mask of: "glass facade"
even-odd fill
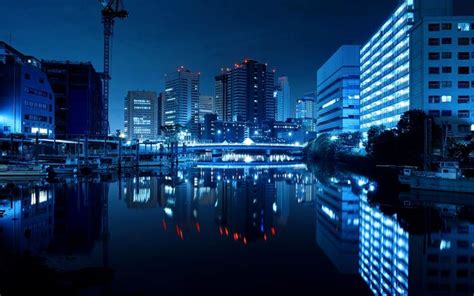
[[[383,125],[388,128],[395,127],[403,113],[409,110],[410,106],[410,69],[409,32],[414,20],[413,10],[414,6],[413,0],[405,0],[384,24],[362,48],[360,54],[361,68],[360,89],[360,126],[362,131],[366,131],[372,126]]]

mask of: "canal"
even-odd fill
[[[300,168],[251,168],[231,169],[199,168],[169,173],[152,172],[120,176],[98,176],[87,179],[62,179],[50,183],[34,182],[4,185],[0,207],[0,295],[23,294],[32,288],[39,292],[87,295],[170,295],[196,293],[243,295],[266,294],[305,295],[309,293],[328,295],[416,295],[447,294],[472,295],[474,288],[474,205],[472,200],[464,202],[466,197],[420,192],[396,193],[352,172]]]

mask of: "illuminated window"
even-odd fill
[[[470,24],[468,23],[458,23],[458,31],[461,31],[465,32],[470,31]]]

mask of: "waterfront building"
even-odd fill
[[[155,91],[129,91],[125,99],[124,116],[124,132],[126,135],[128,140],[133,140],[137,139],[142,141],[156,139],[159,131],[159,104],[157,94]]]
[[[162,135],[162,128],[165,124],[164,125],[165,113],[164,108],[166,100],[166,97],[164,92],[160,92],[160,93],[158,96],[158,109],[157,107],[158,115],[157,114],[158,122],[158,135]]]
[[[295,107],[291,99],[290,92],[290,87],[288,77],[279,77],[275,88],[274,95],[276,102],[276,109],[275,120],[280,121],[285,121],[289,118],[294,117],[294,111],[293,111]]]
[[[216,103],[217,107],[217,114],[225,120],[239,121],[259,123],[266,121],[273,121],[275,117],[276,106],[274,94],[274,71],[268,70],[268,65],[251,60],[246,60],[240,64],[235,64],[234,68],[222,71],[220,75],[216,77],[216,94],[219,98]]]
[[[47,75],[56,99],[55,104],[56,132],[57,136],[62,138],[86,135],[93,136],[104,136],[108,135],[108,115],[104,111],[104,105],[102,83],[101,75],[96,71],[91,63],[81,63],[66,61],[42,61],[43,67]]]
[[[411,109],[420,109],[433,116],[437,123],[445,125],[451,136],[462,137],[473,130],[474,118],[473,114],[474,104],[472,93],[474,86],[474,76],[472,65],[474,46],[474,9],[472,5],[459,10],[460,1],[444,0],[403,0],[389,18],[361,49],[361,130],[365,132],[372,126],[384,125],[387,129],[395,127],[403,113]],[[457,16],[462,14],[471,16]]]
[[[200,95],[199,100],[199,121],[201,124],[204,120],[204,116],[207,114],[211,114],[215,113],[216,110],[215,105],[215,100],[213,96]]]
[[[199,132],[199,107],[200,85],[200,73],[195,73],[183,67],[179,67],[175,72],[167,74],[165,77],[165,97],[166,99],[164,107],[165,115],[164,124],[168,126],[173,125],[180,125],[188,129],[195,137]]]
[[[316,108],[316,95],[313,91],[313,93],[307,93],[301,98],[297,101],[296,106],[296,119],[301,121],[304,129],[309,132],[316,132],[316,122],[315,118]]]
[[[317,72],[317,134],[326,133],[336,135],[347,132],[355,132],[359,130],[359,106],[360,82],[359,53],[360,47],[357,45],[344,45],[337,50],[325,63]]]
[[[37,134],[41,136],[54,137],[55,133],[55,116],[54,112],[55,98],[46,74],[43,70],[41,62],[37,59],[23,54],[6,43],[0,41],[0,133],[7,134],[22,134],[26,136],[34,136]]]

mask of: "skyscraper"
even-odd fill
[[[367,131],[371,126],[383,125],[387,128],[394,128],[404,112],[411,109],[420,109],[434,116],[438,123],[446,124],[452,136],[462,136],[474,129],[474,117],[472,116],[474,105],[472,94],[474,76],[472,69],[472,63],[474,47],[474,7],[469,11],[463,9],[461,13],[470,17],[456,16],[458,1],[446,0],[403,0],[392,15],[361,49],[361,131]]]
[[[359,53],[360,47],[356,45],[346,45],[341,47],[321,66],[317,72],[317,134],[328,133],[335,135],[347,132],[355,132],[359,130],[359,116],[360,82]]]
[[[215,111],[217,115],[219,120],[230,120],[232,116],[231,115],[231,110],[229,109],[230,105],[228,102],[229,90],[229,73],[230,69],[226,68],[222,68],[220,74],[215,77]]]
[[[81,63],[66,61],[43,61],[43,68],[47,74],[56,99],[55,105],[56,127],[56,134],[60,137],[66,137],[70,136],[75,137],[84,135],[95,136],[106,136],[108,133],[108,115],[104,111],[104,105],[102,85],[102,79],[99,73],[97,73],[91,63]]]
[[[157,93],[153,91],[129,91],[125,99],[124,116],[124,131],[128,140],[132,140],[137,139],[141,140],[154,139],[158,136],[159,126],[158,108],[159,110]]]
[[[276,114],[275,119],[278,121],[285,121],[289,118],[294,117],[294,111],[295,106],[292,102],[290,94],[290,88],[289,84],[288,77],[279,77],[275,89],[274,97],[276,98]]]
[[[204,115],[206,114],[210,114],[215,113],[215,101],[214,97],[210,96],[201,95],[199,98],[199,122],[202,123],[204,122]]]
[[[165,125],[180,125],[191,130],[198,129],[194,132],[198,133],[199,115],[200,76],[200,74],[192,72],[184,67],[181,67],[176,70],[178,71],[165,75],[165,96],[166,100],[165,105],[165,117],[164,121]]]
[[[23,134],[27,136],[32,136],[37,134],[44,136],[54,137],[55,131],[55,116],[54,111],[55,99],[46,75],[43,71],[40,61],[31,56],[26,56],[4,42],[0,42],[0,133],[8,134],[13,133]]]
[[[216,88],[224,95],[224,88],[227,88],[226,97],[222,96],[225,99],[215,105],[219,106],[222,105],[217,112],[224,114],[225,120],[244,121],[249,122],[260,123],[264,121],[273,121],[275,118],[276,105],[274,95],[274,71],[269,71],[267,65],[251,60],[245,60],[242,64],[235,64],[233,69],[223,71],[216,79]]]
[[[313,92],[314,93],[306,93],[302,98],[297,101],[296,106],[296,119],[300,120],[303,126],[306,131],[314,132],[316,131],[315,114],[316,105],[315,100],[317,95]]]

